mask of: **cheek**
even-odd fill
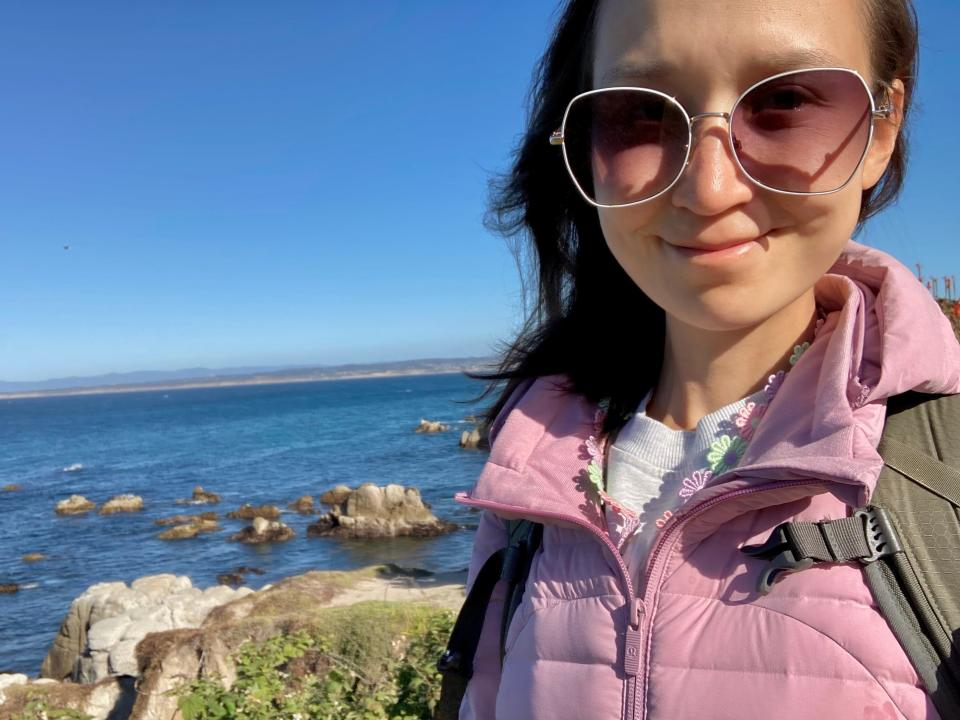
[[[628,208],[606,209],[598,208],[598,217],[606,243],[611,253],[620,265],[635,282],[643,288],[642,277],[645,270],[649,272],[651,268],[649,254],[657,242],[651,234],[657,203],[650,203]]]
[[[789,198],[790,202],[783,205],[789,215],[788,226],[784,229],[799,240],[798,249],[805,249],[807,255],[816,258],[816,264],[829,266],[839,255],[854,232],[859,214],[861,202],[861,189],[855,177],[845,188],[836,193],[820,196]]]

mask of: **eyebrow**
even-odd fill
[[[751,64],[766,71],[776,72],[809,67],[841,67],[846,66],[837,57],[824,50],[816,48],[794,48],[787,50],[779,49],[771,51],[755,58]],[[620,82],[660,78],[678,74],[679,66],[670,62],[657,60],[646,62],[626,62],[620,63],[607,70],[601,78],[601,85],[608,85]]]

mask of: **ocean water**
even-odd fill
[[[487,454],[458,448],[459,431],[473,427],[464,419],[479,407],[461,402],[478,395],[482,384],[456,374],[48,398],[0,400],[0,485],[19,483],[23,490],[0,493],[0,582],[18,582],[23,588],[17,594],[0,595],[0,671],[36,675],[70,602],[94,582],[129,581],[158,572],[186,575],[200,588],[216,584],[216,575],[242,565],[263,568],[263,576],[248,575],[250,588],[313,569],[347,569],[385,561],[437,571],[463,570],[467,564],[478,515],[451,500],[454,493],[472,486]],[[307,537],[305,527],[316,518],[285,510],[288,503],[305,494],[316,496],[338,483],[355,487],[362,483],[415,485],[439,517],[465,526],[449,535],[430,539],[341,540]],[[244,502],[276,504],[286,511],[281,519],[296,530],[296,538],[276,545],[249,546],[226,539],[247,523],[222,518]],[[76,492],[99,504],[118,493],[142,495],[146,508],[142,513],[59,517],[53,512],[56,502]],[[158,541],[154,520],[167,515],[216,510],[224,530],[183,541]],[[219,506],[179,506],[197,484],[222,496]],[[421,417],[450,423],[451,431],[438,434],[413,433]],[[20,557],[28,552],[43,552],[49,559],[28,565]]]

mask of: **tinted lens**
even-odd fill
[[[756,181],[774,189],[795,192],[828,192],[840,188],[851,178],[866,151],[871,125],[871,102],[867,89],[857,75],[841,70],[812,70],[794,73],[766,81],[749,92],[739,102],[731,121],[735,149],[745,171]]]
[[[577,99],[569,110],[564,127],[564,147],[571,172],[584,193],[600,205],[623,205],[647,199],[659,193],[672,183],[683,167],[689,137],[688,122],[682,110],[670,99],[649,91],[629,89],[611,89],[588,94]]]

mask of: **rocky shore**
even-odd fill
[[[311,675],[322,678],[349,654],[349,666],[365,679],[376,678],[377,668],[405,653],[437,616],[447,622],[463,602],[465,571],[444,575],[383,565],[347,572],[312,572],[292,577],[256,590],[218,586],[202,589],[194,587],[188,578],[169,575],[146,576],[131,583],[99,583],[74,600],[37,678],[20,675],[0,675],[0,720],[22,718],[26,707],[42,708],[46,716],[69,710],[95,719],[172,720],[182,717],[178,704],[194,682],[212,681],[228,690],[238,680],[237,651],[283,637],[310,638]]]

